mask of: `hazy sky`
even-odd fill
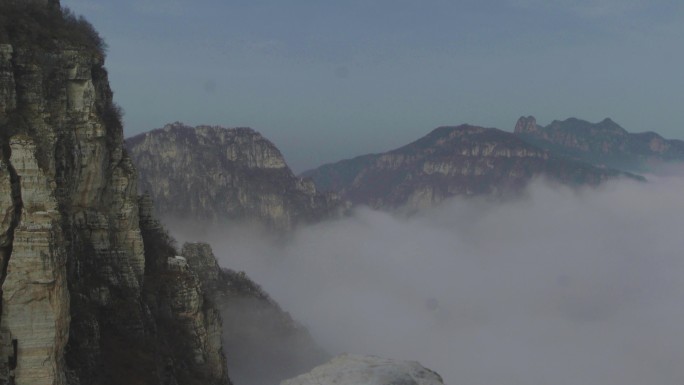
[[[534,114],[540,124],[573,116],[596,122],[608,116],[630,131],[654,130],[667,137],[684,138],[684,113],[680,107],[684,96],[684,50],[684,4],[675,0],[421,0],[291,0],[119,0],[62,0],[62,4],[89,18],[109,44],[108,67],[116,101],[125,109],[125,131],[128,136],[178,121],[190,124],[217,124],[230,127],[251,126],[273,141],[283,152],[289,164],[297,171],[342,158],[394,148],[420,137],[436,126],[469,123],[511,130],[520,115]]]
[[[351,217],[299,229],[287,242],[270,244],[262,234],[251,234],[243,227],[229,229],[214,227],[200,235],[211,243],[222,265],[244,271],[265,288],[292,316],[303,322],[322,345],[331,352],[363,353],[418,361],[441,374],[447,384],[500,385],[554,384],[559,385],[679,385],[684,383],[684,307],[684,261],[682,257],[684,218],[681,192],[684,187],[684,169],[679,168],[679,177],[650,177],[650,184],[626,180],[609,182],[598,189],[575,191],[534,182],[523,199],[501,203],[454,199],[408,219],[360,208]]]

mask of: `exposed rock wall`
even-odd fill
[[[153,243],[154,231],[145,227],[155,222],[145,217],[141,222],[137,193],[137,175],[123,147],[123,137],[117,107],[113,104],[99,38],[87,22],[64,14],[50,2],[26,2],[0,1],[0,248],[2,289],[0,323],[0,383],[35,384],[183,383],[228,384],[220,342],[221,323],[217,312],[204,306],[201,286],[192,271],[174,272],[157,262],[171,246],[168,239],[159,238]],[[174,330],[177,334],[175,345],[168,343]],[[145,244],[141,224],[149,239]],[[191,346],[190,358],[184,346]],[[165,280],[170,274],[175,280]]]
[[[64,350],[67,342],[70,321],[66,266],[67,257],[60,225],[61,217],[49,182],[39,168],[34,155],[37,148],[29,138],[14,136],[8,145],[10,154],[7,165],[19,181],[15,188],[15,203],[12,214],[21,213],[16,227],[10,226],[11,243],[3,254],[2,299],[2,312],[0,316],[0,332],[2,336],[2,350],[16,362],[11,364],[3,362],[0,378],[8,379],[11,369],[17,384],[61,384],[65,382]],[[17,341],[16,349],[11,341]]]
[[[314,221],[334,216],[345,206],[334,194],[321,194],[317,192],[312,182],[295,177],[274,145],[254,130],[247,128],[230,129],[212,126],[189,127],[177,122],[159,129],[127,139],[126,146],[140,174],[140,190],[149,192],[153,198],[157,212],[163,219],[217,223],[239,220],[254,220],[275,228],[288,229],[299,223]]]

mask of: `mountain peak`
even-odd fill
[[[631,171],[648,171],[655,165],[665,162],[674,161],[681,161],[684,157],[684,143],[674,140],[667,140],[654,133],[630,133],[613,120],[607,117],[596,123],[572,117],[565,120],[555,120],[545,127],[537,126],[536,131],[529,131],[524,128],[525,119],[521,118],[516,126],[515,134],[519,134],[520,138],[534,145],[557,152],[561,155],[600,166],[621,169]]]
[[[614,131],[620,133],[627,134],[627,131],[618,124],[611,119],[607,117],[599,123],[599,125],[609,130]]]
[[[480,195],[501,196],[518,193],[533,178],[542,175],[568,185],[595,185],[619,174],[613,170],[601,169],[553,155],[547,151],[528,143],[512,133],[493,128],[488,128],[468,125],[438,127],[425,136],[399,148],[380,154],[373,154],[326,165],[306,173],[320,189],[337,191],[349,201],[378,208],[414,210],[423,207],[429,207],[451,197]],[[538,131],[543,128],[536,125],[534,117],[522,118],[519,130],[531,127]]]
[[[310,222],[337,215],[338,211],[343,209],[343,203],[335,195],[318,193],[313,183],[295,177],[277,147],[255,130],[245,127],[233,128],[205,125],[192,127],[176,122],[126,140],[127,150],[139,173],[141,191],[149,191],[154,200],[155,211],[167,219],[173,218],[202,223],[219,223],[226,220],[253,219],[275,229],[288,229],[300,223]]]
[[[535,117],[531,115],[526,117],[522,116],[517,121],[514,132],[517,133],[525,133],[536,132],[538,128]]]

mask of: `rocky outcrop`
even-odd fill
[[[537,125],[533,116],[520,118],[516,124],[514,133],[519,137],[529,143],[570,158],[594,164],[603,167],[608,167],[638,172],[651,170],[663,163],[677,161],[684,161],[684,141],[678,140],[667,140],[654,132],[630,133],[609,118],[597,123],[591,123],[580,119],[572,118],[562,121],[557,120],[544,127]]]
[[[217,312],[205,306],[198,277],[190,270],[175,270],[166,263],[167,253],[174,253],[169,240],[140,207],[137,195],[137,175],[123,147],[122,128],[103,65],[102,42],[87,21],[62,12],[57,2],[0,1],[0,249],[2,286],[0,324],[0,383],[29,384],[85,384],[136,383],[155,384],[228,384],[220,342],[221,323]]]
[[[417,362],[391,360],[373,356],[365,356],[344,354],[336,357],[328,363],[317,367],[309,372],[288,380],[281,382],[281,385],[396,385],[443,385],[443,379],[436,373],[423,367]]]
[[[528,116],[526,117],[520,117],[516,124],[514,131],[517,134],[535,133],[541,128],[537,125],[535,116]]]
[[[180,123],[174,123],[159,129],[127,139],[126,146],[140,174],[140,190],[149,192],[154,200],[157,213],[165,220],[197,221],[215,223],[233,221],[254,220],[275,228],[288,229],[299,223],[315,221],[334,216],[343,208],[342,202],[333,194],[322,194],[317,192],[312,182],[295,177],[274,145],[254,130],[247,128],[230,129],[213,126],[188,127]]]
[[[437,128],[425,137],[403,147],[386,153],[369,155],[322,166],[302,175],[312,179],[321,191],[333,190],[339,192],[341,196],[355,203],[381,208],[406,208],[413,209],[431,206],[449,197],[481,195],[503,196],[519,191],[534,177],[541,176],[570,185],[595,185],[609,178],[619,176],[617,171],[597,168],[586,164],[561,158],[546,150],[529,144],[512,134],[500,130],[467,125]],[[521,127],[533,127],[535,122],[521,122]]]
[[[203,243],[186,243],[182,249],[182,256],[197,274],[207,295],[207,300],[220,311],[223,322],[223,341],[231,378],[236,384],[247,385],[274,384],[282,380],[307,371],[330,358],[328,354],[318,347],[306,329],[280,308],[278,304],[243,272],[219,268],[210,246]]]

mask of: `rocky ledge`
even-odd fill
[[[443,380],[437,373],[425,368],[417,362],[409,361],[401,361],[386,359],[374,356],[368,356],[344,354],[336,357],[326,364],[317,367],[309,372],[288,380],[281,382],[281,385],[410,385],[443,385]]]

